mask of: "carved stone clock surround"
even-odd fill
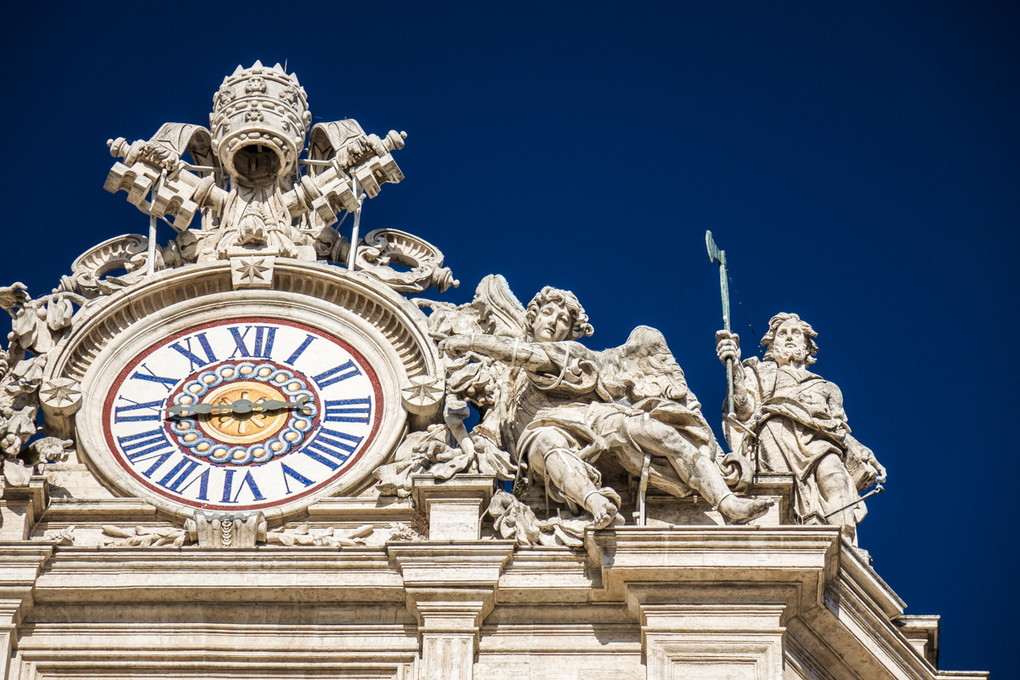
[[[385,397],[380,431],[369,452],[354,464],[338,481],[313,497],[263,510],[268,520],[296,513],[319,497],[356,491],[379,463],[392,451],[406,430],[407,414],[401,404],[400,388],[411,378],[437,375],[438,360],[435,347],[420,324],[420,310],[370,277],[320,264],[282,260],[275,263],[272,289],[232,290],[229,261],[220,261],[158,272],[153,277],[106,298],[93,311],[87,304],[76,318],[73,329],[53,351],[45,380],[64,378],[79,382],[85,398],[76,419],[81,457],[116,494],[139,495],[162,510],[182,518],[191,516],[194,510],[147,491],[128,477],[108,452],[101,426],[101,403],[128,359],[161,339],[185,329],[226,318],[265,317],[302,323],[345,340],[375,368]]]

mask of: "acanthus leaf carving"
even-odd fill
[[[363,546],[367,544],[367,539],[375,531],[375,527],[370,524],[363,525],[353,529],[325,528],[315,529],[306,524],[301,524],[296,527],[290,528],[281,527],[266,534],[266,543],[270,545],[297,546],[346,547]]]
[[[113,525],[102,525],[102,532],[109,537],[103,541],[103,546],[118,547],[172,547],[177,548],[195,542],[195,537],[187,528],[175,527],[153,527],[137,526],[129,528],[124,528]],[[73,528],[68,537],[73,541]]]
[[[9,336],[10,344],[6,351],[0,351],[0,449],[3,455],[3,473],[7,483],[17,487],[27,485],[33,467],[41,461],[67,459],[67,449],[74,443],[60,438],[47,437],[32,441],[42,430],[39,424],[40,392],[47,356],[69,329],[75,312],[74,305],[85,303],[84,297],[71,291],[59,290],[37,299],[30,298],[25,285],[19,282],[0,288],[0,306],[12,316],[12,330]]]
[[[446,480],[460,473],[490,475],[505,481],[513,480],[518,470],[510,455],[496,444],[497,435],[480,422],[468,433],[463,423],[470,413],[467,402],[451,396],[447,398],[443,411],[444,423],[430,425],[426,430],[410,433],[399,446],[392,462],[377,467],[373,473],[378,481],[377,488],[381,495],[410,496],[414,476],[424,474],[439,480]]]

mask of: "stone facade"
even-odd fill
[[[716,438],[661,332],[639,326],[623,346],[596,352],[575,341],[594,330],[579,300],[570,292],[546,287],[525,307],[500,276],[485,277],[465,306],[409,296],[458,285],[437,247],[392,228],[358,235],[363,202],[403,176],[393,157],[405,134],[369,135],[353,120],[311,125],[306,98],[294,75],[258,64],[230,75],[215,96],[210,128],[168,122],[148,141],[110,140],[116,161],[105,184],[155,220],[168,218],[180,234],[165,246],[142,234],[111,238],[80,256],[52,294],[34,300],[19,283],[0,290],[0,303],[14,319],[2,377],[0,580],[4,678],[492,678],[963,679],[987,674],[938,671],[938,617],[910,616],[855,541],[864,491],[886,477],[875,455],[849,434],[838,388],[806,370],[817,351],[811,328],[794,315],[778,315],[769,330],[767,362],[741,362],[737,336],[720,331],[718,350],[734,389],[724,425],[729,453]],[[354,216],[350,239],[337,230],[345,212]]]

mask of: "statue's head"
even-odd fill
[[[529,303],[526,312],[527,329],[530,336],[541,342],[568,340],[593,335],[593,328],[588,322],[588,317],[575,295],[569,291],[546,286]]]
[[[246,186],[267,186],[286,176],[293,174],[297,160],[305,145],[305,139],[311,120],[305,92],[294,75],[288,75],[279,64],[269,69],[257,61],[250,69],[237,68],[234,73],[226,78],[215,95],[210,120],[213,150],[232,179]]]
[[[794,361],[802,361],[809,365],[816,362],[815,356],[819,349],[813,338],[817,337],[817,333],[808,322],[802,320],[797,314],[785,313],[780,313],[771,318],[769,325],[769,329],[761,341],[761,345],[766,346],[765,360],[774,360],[781,365],[785,365]]]

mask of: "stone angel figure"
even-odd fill
[[[591,514],[593,528],[603,528],[614,522],[622,502],[618,493],[604,484],[597,463],[601,456],[614,456],[627,471],[638,475],[648,455],[650,484],[678,497],[697,491],[732,522],[747,522],[767,511],[768,502],[737,497],[727,485],[715,461],[720,449],[661,333],[649,327],[637,327],[623,346],[598,353],[575,341],[593,333],[585,311],[572,292],[546,287],[525,308],[512,296],[501,277],[491,277],[480,286],[474,302],[460,307],[439,307],[429,319],[448,362],[448,388],[454,397],[470,402],[482,412],[482,421],[472,430],[510,453],[514,465],[526,466],[530,475],[542,481],[550,499]]]

